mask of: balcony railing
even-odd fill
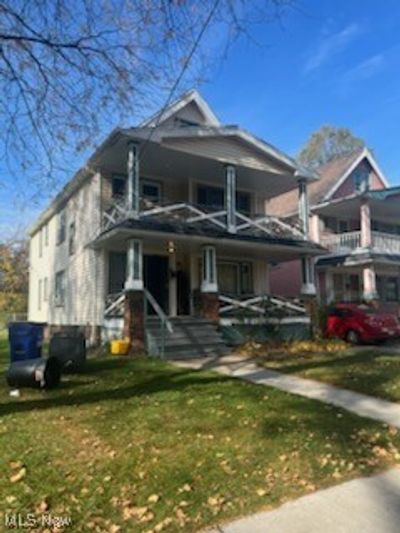
[[[331,252],[339,253],[340,252],[347,253],[358,249],[362,249],[361,244],[361,231],[354,231],[344,233],[331,235],[322,237],[321,244]],[[377,231],[371,231],[371,245],[370,249],[376,252],[392,254],[400,254],[400,235],[391,234]]]
[[[137,219],[141,221],[174,224],[178,226],[184,224],[193,226],[197,225],[203,229],[212,228],[227,231],[227,213],[225,209],[214,209],[185,202],[165,203],[159,204],[146,201],[141,203],[141,208]],[[304,239],[304,235],[297,226],[287,223],[276,217],[265,215],[248,215],[236,210],[236,233],[241,234],[247,233],[295,239]],[[103,212],[103,230],[107,230],[120,223],[133,217],[122,199],[116,201],[110,208]]]
[[[323,236],[321,239],[321,244],[331,252],[349,252],[361,247],[361,231],[353,231],[339,234],[334,234]]]

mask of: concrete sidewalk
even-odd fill
[[[294,394],[321,401],[344,409],[360,416],[365,417],[400,428],[400,404],[387,401],[363,394],[335,387],[331,385],[316,381],[278,372],[260,367],[250,360],[234,355],[214,359],[206,358],[178,361],[174,363],[182,367],[197,369],[212,370],[225,375],[245,380],[255,384],[270,386]]]
[[[207,533],[400,533],[400,469],[394,468],[382,474],[368,478],[356,479],[328,489],[319,491],[283,505],[276,510],[258,513],[236,521],[207,530]]]

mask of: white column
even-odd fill
[[[144,287],[143,280],[143,247],[142,240],[138,239],[130,239],[128,242],[127,261],[127,265],[125,286],[125,290],[141,291]]]
[[[307,187],[307,183],[304,179],[298,181],[299,193],[299,215],[302,231],[305,239],[307,239],[309,234],[309,211],[308,200]]]
[[[203,246],[202,276],[201,292],[206,293],[218,292],[217,273],[216,254],[216,250],[215,246],[211,245]]]
[[[312,214],[310,218],[309,238],[313,241],[317,243],[320,243],[320,222],[319,215],[317,214]]]
[[[373,264],[363,267],[363,296],[364,300],[369,301],[377,299],[378,295],[376,285],[376,275],[374,266]]]
[[[302,271],[302,281],[301,294],[304,296],[315,296],[316,292],[314,270],[314,263],[313,259],[309,257],[306,257],[301,259]]]
[[[139,202],[140,198],[139,187],[139,148],[137,144],[133,142],[128,142],[128,149],[127,172],[128,179],[127,180],[127,207],[128,211],[133,218],[139,218],[140,205]]]
[[[360,217],[361,239],[361,247],[366,248],[370,247],[372,242],[371,229],[371,219],[370,206],[368,200],[362,199],[360,207]]]
[[[169,270],[170,274],[169,281],[169,316],[173,317],[177,316],[177,288],[176,265],[176,255],[177,254],[173,253],[169,255]]]
[[[232,165],[226,165],[225,168],[225,203],[227,214],[227,228],[228,232],[232,233],[236,233],[236,168]]]

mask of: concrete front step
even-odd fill
[[[178,317],[170,319],[173,329],[173,333],[168,332],[168,329],[164,331],[164,340],[161,330],[159,318],[150,317],[146,323],[146,334],[148,339],[151,339],[151,346],[157,345],[159,351],[164,343],[164,357],[174,359],[182,359],[206,356],[218,356],[228,354],[229,350],[215,324],[211,321],[203,318],[191,317]]]

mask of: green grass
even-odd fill
[[[273,506],[319,488],[382,469],[400,459],[400,440],[397,431],[328,406],[279,391],[238,381],[209,372],[196,372],[179,369],[161,362],[142,359],[124,359],[104,357],[91,359],[85,374],[68,376],[58,389],[47,392],[23,389],[20,398],[10,398],[4,381],[0,389],[1,513],[34,512],[47,507],[53,515],[69,515],[73,523],[72,531],[119,531],[152,531],[157,524],[164,523],[163,532],[191,532],[212,524]],[[19,481],[12,483],[9,479],[24,466],[27,474]],[[5,369],[6,347],[4,340],[1,349]]]
[[[379,347],[366,350],[350,350],[335,354],[307,354],[280,358],[276,357],[261,359],[261,365],[287,373],[292,373],[300,376],[325,382],[341,387],[379,397],[396,402],[400,402],[400,354],[390,353]]]

